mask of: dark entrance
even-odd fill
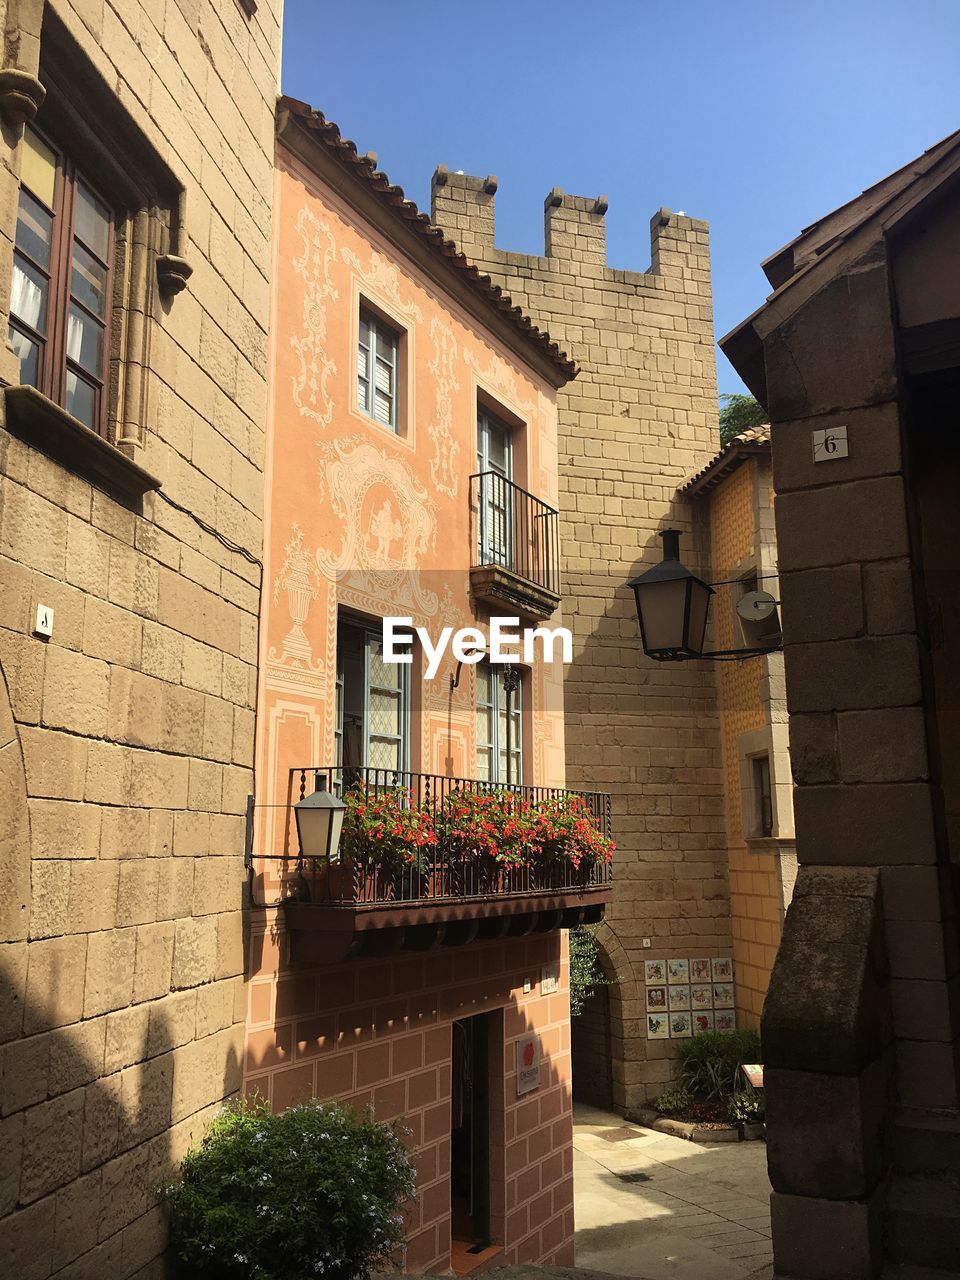
[[[571,1017],[572,1083],[574,1101],[609,1111],[613,1110],[611,1023],[610,1018],[610,988],[606,985],[596,986],[584,1002],[581,1013]]]
[[[489,1159],[490,1120],[489,1109],[489,1015],[481,1015],[452,1022],[451,1147],[451,1209],[452,1265],[457,1275],[464,1274],[484,1259],[490,1246]]]

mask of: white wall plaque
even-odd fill
[[[812,432],[813,450],[813,459],[815,463],[847,457],[849,453],[847,437],[847,428],[845,424],[828,430],[817,430]]]
[[[541,994],[554,994],[559,990],[560,980],[560,964],[556,964],[546,965],[541,968]]]
[[[521,1038],[517,1043],[516,1050],[517,1074],[517,1092],[518,1096],[529,1092],[539,1087],[540,1081],[540,1052],[539,1039],[535,1034]]]
[[[36,620],[34,630],[34,634],[46,637],[52,637],[54,614],[54,610],[50,607],[42,604],[37,606]]]

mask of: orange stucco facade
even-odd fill
[[[476,536],[470,509],[470,478],[478,469],[478,412],[492,415],[511,432],[513,481],[555,506],[558,488],[556,385],[523,356],[523,333],[512,344],[459,303],[461,284],[441,261],[433,272],[405,250],[403,217],[394,237],[363,214],[363,191],[347,176],[335,183],[280,143],[276,162],[270,412],[268,424],[253,890],[256,901],[275,902],[284,890],[275,857],[297,849],[291,814],[300,768],[337,765],[351,748],[350,733],[363,731],[374,764],[394,759],[413,772],[471,779],[481,775],[478,668],[446,658],[431,682],[416,648],[405,699],[402,746],[372,739],[373,696],[352,719],[344,647],[356,635],[376,636],[385,615],[405,616],[436,635],[442,627],[486,626],[487,616],[471,595],[469,570]],[[510,1262],[570,1263],[573,1233],[569,1005],[565,933],[558,931],[436,947],[425,955],[351,959],[332,965],[303,964],[292,953],[282,906],[250,911],[245,1084],[280,1108],[309,1095],[371,1105],[382,1120],[403,1119],[417,1166],[418,1195],[409,1217],[404,1263],[411,1272],[445,1272],[468,1241],[452,1204],[451,1125],[457,1125],[457,1027],[484,1014],[489,1065],[488,1246]],[[523,668],[516,763],[525,784],[563,786],[562,668],[533,661]],[[361,313],[395,336],[393,425],[381,423],[359,406]],[[528,1092],[518,1085],[518,1043],[533,1034],[539,1046],[539,1086]],[[378,680],[391,681],[373,652]]]
[[[738,1026],[757,1028],[795,875],[792,810],[781,655],[772,654],[716,664],[723,775],[730,912]],[[772,514],[773,493],[768,452],[745,458],[699,499],[708,525],[713,579],[722,583],[712,607],[715,648],[738,649],[751,641],[740,629],[734,607],[738,579],[776,595],[776,553]],[[759,829],[760,799],[754,787],[753,761],[761,756],[766,762],[769,782],[768,830]]]

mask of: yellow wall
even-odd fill
[[[763,657],[716,664],[724,782],[731,915],[738,1025],[757,1027],[780,937],[781,893],[774,855],[749,851],[744,835],[738,741],[740,735],[765,727],[767,714],[760,689],[764,676]],[[758,480],[757,462],[749,458],[709,495],[709,516],[714,578],[727,578],[735,565],[759,552],[755,493]],[[742,642],[735,632],[728,596],[723,596],[715,612],[716,648],[735,647]]]

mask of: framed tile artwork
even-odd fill
[[[710,983],[692,984],[690,988],[691,998],[691,1006],[696,1010],[707,1010],[712,1009],[714,1004],[713,987]]]
[[[713,983],[714,1005],[717,1009],[724,1008],[733,1008],[735,1003],[734,998],[734,988],[732,983],[727,982],[717,983]]]
[[[713,1029],[725,1031],[736,1027],[734,978],[732,957],[674,957],[644,961],[644,976],[646,987],[647,1034],[649,1039],[684,1038]]]
[[[647,1014],[647,1034],[649,1039],[668,1039],[670,1034],[668,1018],[668,1014],[665,1012],[661,1014]]]
[[[686,984],[676,984],[668,986],[668,1002],[670,1010],[681,1010],[690,1008],[690,987]]]

